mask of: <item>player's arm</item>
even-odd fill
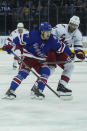
[[[59,41],[58,39],[53,36],[55,40],[54,41],[54,45],[53,43],[52,49],[56,50],[58,54],[59,53],[64,53],[68,54],[71,58],[74,58],[74,54],[69,47],[69,46],[64,43]]]
[[[65,45],[65,48],[63,52],[69,55],[72,60],[74,59],[75,55],[76,54],[72,52],[68,45]]]
[[[76,33],[76,36],[74,40],[74,46],[75,54],[77,58],[82,60],[85,59],[85,53],[83,51],[82,36],[82,35],[79,31],[77,35]]]
[[[12,35],[11,35],[7,37],[6,42],[2,48],[3,50],[8,52],[10,55],[12,48],[14,51],[15,48],[15,44],[13,43],[13,39]]]
[[[22,42],[26,45],[29,44],[29,40],[30,40],[29,36],[29,32],[28,34],[23,34]]]
[[[58,45],[58,53],[64,53],[68,54],[68,56],[72,59],[73,59],[75,55],[76,54],[72,52],[68,45],[64,44],[63,42],[59,42]]]
[[[11,53],[12,49],[13,49],[14,45],[20,48],[21,48],[22,45],[21,44],[19,37],[18,36],[14,38],[13,41],[12,41],[6,45],[7,44],[4,45],[2,49],[8,52],[9,53]],[[23,39],[22,40],[25,45],[28,44],[29,44],[30,41],[29,34],[23,34]]]
[[[13,45],[9,43],[7,44],[5,44],[2,48],[2,50],[9,52],[7,53],[10,54],[13,48]]]

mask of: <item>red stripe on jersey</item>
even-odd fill
[[[64,48],[64,43],[62,43],[62,45],[60,49],[60,52],[63,52]]]
[[[20,34],[20,39],[22,36],[22,34]]]
[[[62,80],[63,80],[67,82],[68,83],[69,82],[69,78],[67,76],[63,76],[62,74],[61,79]]]

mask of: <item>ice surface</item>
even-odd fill
[[[47,97],[43,100],[39,101],[40,100],[31,100],[30,97],[30,90],[34,83],[36,79],[36,77],[31,73],[30,72],[30,76],[27,77],[16,91],[17,97],[15,100],[5,100],[1,99],[2,98],[9,87],[11,81],[13,77],[17,74],[17,70],[13,70],[12,68],[13,56],[9,55],[5,52],[0,52],[0,126],[0,131],[87,131],[87,62],[80,63],[75,63],[75,68],[71,78],[71,80],[68,86],[72,89],[74,99],[71,101],[63,101],[61,100],[47,88],[46,88],[44,92],[46,96]],[[57,84],[61,74],[62,70],[58,67],[53,75],[49,78],[48,83],[51,87],[53,89],[56,91]]]

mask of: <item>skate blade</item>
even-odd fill
[[[2,99],[7,100],[12,100],[16,98],[12,97],[5,96],[3,97],[2,98]]]
[[[60,91],[57,92],[61,100],[67,100],[65,101],[69,100],[72,100],[73,98],[72,93],[70,92],[64,93]]]
[[[66,101],[73,100],[73,96],[71,95],[62,95],[61,94],[60,99]]]
[[[33,99],[39,100],[43,100],[45,98],[40,96],[38,97],[32,93],[31,92],[30,97],[33,101]]]

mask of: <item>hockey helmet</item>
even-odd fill
[[[79,28],[80,20],[78,16],[73,16],[72,18],[71,16],[69,23],[71,23],[77,25]]]
[[[17,26],[17,28],[24,28],[24,24],[22,23],[18,23]]]
[[[47,22],[42,22],[40,25],[40,29],[39,27],[40,31],[51,31],[52,29],[51,25]]]

